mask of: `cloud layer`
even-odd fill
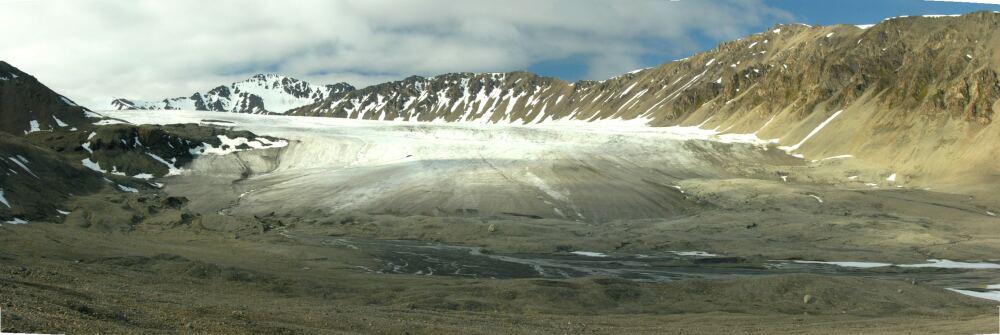
[[[767,22],[791,19],[789,14],[763,5],[758,0],[702,1],[629,0],[625,1],[580,0],[507,0],[503,1],[405,0],[299,0],[295,1],[95,0],[0,0],[0,58],[33,74],[58,91],[98,109],[112,97],[155,98],[184,95],[262,72],[281,73],[319,83],[345,81],[361,86],[414,74],[524,70],[536,63],[570,58],[582,59],[587,68],[582,77],[599,79],[642,66],[644,56],[663,53],[665,47],[678,54],[697,51],[695,36],[711,39],[736,38]]]

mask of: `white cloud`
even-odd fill
[[[99,109],[113,96],[149,99],[185,95],[261,72],[282,73],[318,83],[345,81],[361,86],[414,74],[425,75],[461,71],[473,72],[522,70],[537,62],[577,57],[588,59],[588,76],[595,80],[637,67],[640,57],[666,45],[684,52],[695,51],[692,33],[719,39],[739,37],[765,22],[790,18],[790,14],[766,7],[757,0],[701,1],[630,0],[626,1],[581,0],[509,0],[505,1],[403,0],[196,1],[192,0],[80,0],[0,1],[0,58],[34,75],[54,89]]]
[[[588,71],[585,77],[597,79],[609,78],[631,70],[638,69],[641,65],[634,55],[627,52],[609,52],[592,57],[588,63]]]

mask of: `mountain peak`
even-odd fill
[[[331,96],[335,96],[354,90],[354,87],[346,83],[321,86],[312,84],[302,80],[282,75],[270,73],[257,73],[244,80],[216,87],[206,92],[197,92],[188,96],[157,101],[143,101],[127,99],[115,99],[111,104],[112,108],[121,110],[136,109],[199,110],[261,114],[280,114],[292,109],[317,102]]]
[[[49,131],[59,129],[70,129],[85,123],[87,109],[77,105],[69,99],[51,90],[33,77],[4,61],[0,61],[0,93],[4,96],[0,101],[0,131],[18,135],[41,131]]]
[[[0,80],[9,80],[18,78],[23,77],[31,77],[17,68],[4,61],[0,61]]]
[[[287,79],[295,81],[300,81],[298,79],[277,74],[271,73],[259,73],[251,76],[243,81],[265,81],[280,80]]]

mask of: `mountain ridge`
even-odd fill
[[[204,92],[195,92],[191,96],[170,98],[157,101],[147,101],[117,98],[110,102],[112,109],[123,110],[135,109],[198,110],[257,114],[281,114],[291,109],[319,101],[331,96],[338,96],[355,89],[351,84],[341,83],[326,85],[316,85],[294,78],[276,74],[254,74],[247,79],[226,85],[221,85]]]
[[[1000,143],[1000,129],[993,120],[1000,109],[1000,13],[979,12],[958,16],[912,17],[891,18],[865,28],[852,25],[812,26],[797,24],[777,25],[766,31],[725,43],[691,57],[599,81],[568,82],[521,72],[501,74],[447,74],[427,78],[417,77],[367,87],[291,111],[289,115],[322,116],[375,120],[428,121],[466,121],[525,124],[559,120],[641,119],[651,126],[698,126],[724,134],[746,134],[771,141],[793,154],[812,159],[848,155],[897,170],[901,180],[932,185],[958,183],[970,188],[983,188],[980,182],[1000,173],[1000,167],[993,158],[1000,154],[1000,147],[987,143]]]
[[[86,122],[85,116],[90,110],[53,91],[32,76],[3,61],[0,61],[0,121],[0,131],[7,132],[14,135],[23,135],[35,132],[74,128]]]
[[[439,108],[420,108],[428,106],[419,104],[427,100],[440,105],[447,105],[448,112],[438,116],[447,119],[454,116],[452,110],[462,109],[469,113],[468,107],[478,107],[480,101],[468,98],[469,94],[486,93],[479,91],[479,86],[485,86],[489,89],[489,83],[482,85],[473,82],[470,87],[459,85],[454,87],[462,91],[430,94],[410,104],[405,101],[385,101],[394,98],[378,94],[387,87],[400,87],[397,91],[419,91],[426,87],[432,88],[441,87],[452,90],[455,83],[462,82],[468,83],[475,79],[497,79],[510,78],[514,83],[499,83],[513,87],[515,92],[507,95],[509,100],[528,99],[537,98],[530,103],[514,104],[513,110],[529,108],[531,112],[538,111],[546,103],[545,96],[551,96],[556,99],[562,95],[532,96],[535,92],[553,90],[574,93],[578,92],[585,97],[589,92],[581,92],[594,88],[613,91],[618,94],[607,94],[599,101],[597,96],[589,96],[600,103],[590,107],[602,109],[600,114],[595,109],[589,113],[573,114],[578,119],[621,117],[629,118],[647,114],[655,120],[654,125],[672,125],[684,122],[683,118],[671,109],[678,110],[709,102],[701,97],[692,97],[691,91],[698,95],[697,89],[712,83],[720,85],[720,89],[713,93],[726,93],[726,98],[733,98],[746,92],[728,83],[747,84],[748,79],[756,79],[764,76],[777,64],[759,64],[768,62],[739,60],[726,64],[715,57],[707,59],[712,55],[732,49],[731,45],[740,44],[747,45],[751,57],[768,57],[767,52],[773,50],[766,45],[775,40],[765,37],[791,31],[793,35],[809,34],[820,43],[824,43],[823,39],[831,39],[844,40],[843,32],[848,32],[847,36],[864,34],[870,32],[882,35],[889,33],[886,29],[879,29],[903,22],[918,20],[925,22],[929,20],[963,20],[963,17],[947,16],[932,16],[930,17],[901,17],[887,19],[872,27],[862,28],[852,25],[819,26],[815,27],[800,24],[778,25],[766,32],[756,34],[737,40],[723,43],[715,49],[673,62],[665,63],[655,67],[637,70],[601,81],[581,81],[570,83],[554,78],[541,76],[521,71],[502,73],[451,73],[430,77],[412,76],[402,80],[378,84],[356,90],[341,97],[298,108],[290,113],[295,115],[326,116],[371,119],[384,119],[396,115],[405,120],[414,115],[417,120],[425,120],[424,114],[440,112]],[[659,85],[661,89],[680,88],[672,94],[664,94],[669,102],[658,101],[650,106],[642,102],[638,95],[647,93],[654,86],[634,80],[641,77]],[[723,65],[729,65],[735,73],[724,73],[719,77],[698,73],[684,74],[682,70],[701,69],[693,63],[704,62],[704,67]],[[529,123],[536,120],[531,118],[533,112],[525,115],[509,115],[509,121],[519,121]],[[962,16],[996,20],[997,13],[980,12]],[[977,112],[971,116],[978,119],[980,123],[986,123],[990,113],[982,113],[982,106],[977,106]],[[359,109],[366,112],[377,109],[369,107],[373,104],[390,109],[370,115],[356,113]],[[844,92],[836,98],[851,100],[858,98],[860,94]],[[888,81],[883,78],[874,81],[866,78],[866,85],[877,84],[886,85]],[[531,87],[517,82],[527,78],[530,84],[556,85],[552,87],[541,86]],[[494,104],[488,101],[489,108],[504,107],[504,100]],[[807,109],[817,106],[819,101],[809,101],[806,105]],[[665,115],[650,114],[649,111],[671,111]],[[449,101],[448,97],[467,97],[459,101]],[[831,87],[820,87],[813,90],[830,91]],[[614,112],[608,113],[606,107],[614,108]],[[790,39],[801,39],[803,36],[791,36]],[[569,99],[563,99],[561,103],[570,103]],[[471,115],[474,120],[483,115]],[[555,118],[567,116],[556,113]],[[442,99],[435,100],[435,95],[440,95]],[[861,46],[863,37],[856,43]],[[787,70],[787,62],[781,65]],[[525,91],[529,91],[529,95],[521,95]],[[756,65],[767,65],[767,69]],[[667,79],[653,77],[661,75]],[[683,82],[684,77],[692,79]],[[734,102],[735,99],[730,99],[725,102]],[[852,69],[853,74],[857,73],[857,69]],[[475,108],[477,113],[483,109]],[[883,41],[887,36],[880,36]],[[839,83],[822,83],[828,85]],[[671,102],[678,106],[671,106]],[[496,117],[495,113],[489,116]],[[405,107],[401,110],[393,110]]]
[[[958,183],[970,188],[983,188],[979,180],[1000,174],[1000,164],[991,158],[1000,155],[1000,137],[1000,128],[993,121],[1000,105],[1000,12],[979,12],[958,16],[909,17],[890,18],[871,26],[779,24],[763,32],[720,44],[714,49],[653,67],[634,71],[605,80],[569,82],[525,72],[493,73],[455,73],[426,77],[415,76],[347,91],[289,111],[286,115],[319,116],[372,120],[468,122],[525,124],[564,120],[590,121],[611,119],[642,120],[650,126],[697,126],[723,134],[743,134],[772,142],[793,154],[811,159],[848,155],[896,170],[901,181],[927,184]]]

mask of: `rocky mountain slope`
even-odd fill
[[[25,134],[35,132],[74,128],[85,122],[84,117],[87,109],[79,106],[69,99],[52,91],[31,75],[27,74],[5,62],[0,61],[0,121],[0,131],[12,134]]]
[[[793,110],[799,118],[817,111],[828,114],[874,96],[887,107],[927,110],[946,109],[954,116],[985,125],[992,120],[992,104],[998,96],[994,87],[996,71],[994,29],[1000,19],[1000,14],[982,12],[959,17],[906,17],[889,19],[879,24],[865,28],[843,25],[812,27],[804,25],[778,25],[769,31],[720,45],[716,49],[652,68],[639,70],[607,80],[570,83],[525,72],[476,74],[472,73],[455,73],[426,78],[415,76],[354,91],[294,110],[292,114],[366,119],[513,122],[541,122],[547,119],[569,119],[584,120],[645,117],[654,125],[691,124],[716,116],[712,124],[735,123],[728,130],[756,131],[774,116]]]
[[[109,188],[116,192],[134,193],[144,189],[162,187],[151,179],[179,173],[181,167],[200,155],[222,155],[245,150],[283,147],[287,142],[242,131],[232,131],[224,128],[191,124],[161,126],[135,125],[102,116],[76,104],[42,84],[35,78],[0,60],[0,223],[23,223],[68,215],[62,206],[73,197],[88,195]]]
[[[0,132],[0,171],[0,223],[21,223],[58,215],[66,210],[58,205],[75,195],[84,195],[101,188],[104,183],[99,175],[76,164],[50,149],[36,144],[24,138]]]
[[[653,126],[696,125],[723,133],[752,135],[775,142],[791,153],[812,159],[849,155],[898,170],[898,181],[925,185],[960,184],[975,188],[983,181],[1000,176],[998,161],[1000,132],[993,120],[1000,109],[1000,28],[1000,13],[982,12],[955,17],[905,17],[889,19],[872,26],[836,25],[832,26],[778,25],[767,31],[720,45],[712,50],[683,59],[601,81],[568,82],[523,72],[478,74],[456,73],[427,78],[417,77],[371,86],[295,109],[288,114],[376,120],[487,122],[491,123],[537,123],[555,120],[641,119]]]
[[[351,85],[344,83],[323,86],[315,85],[293,78],[271,74],[257,74],[245,80],[224,86],[219,86],[203,93],[197,92],[188,97],[167,98],[160,101],[143,101],[120,98],[111,102],[112,108],[120,110],[139,109],[200,110],[257,114],[284,113],[291,109],[321,101],[327,98],[337,97],[355,89]]]

